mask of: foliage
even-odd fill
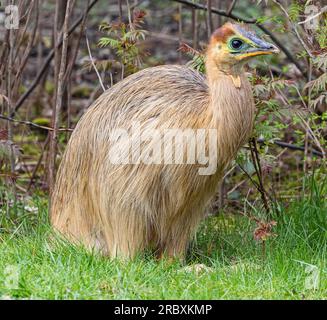
[[[122,71],[123,75],[128,75],[137,72],[140,68],[142,64],[142,60],[141,59],[144,54],[140,48],[139,43],[140,41],[145,40],[146,31],[141,28],[144,23],[144,19],[146,15],[146,12],[141,10],[134,10],[133,17],[127,24],[121,21],[110,23],[103,23],[100,27],[100,31],[106,32],[107,36],[100,39],[98,44],[100,48],[104,48],[108,47],[116,54],[116,59],[105,62],[101,62],[101,66],[106,68],[106,69],[116,62],[120,63],[122,67]]]
[[[194,49],[185,43],[182,43],[179,49],[180,52],[187,54],[187,56],[191,58],[191,61],[187,64],[191,67],[201,73],[205,73],[205,67],[204,54]]]

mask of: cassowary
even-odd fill
[[[111,257],[131,258],[146,249],[152,249],[160,256],[183,258],[189,241],[205,214],[206,208],[214,196],[225,169],[249,137],[253,126],[255,109],[251,87],[242,67],[251,57],[279,52],[275,46],[261,39],[242,25],[227,23],[213,33],[206,54],[206,77],[187,66],[168,65],[145,69],[128,77],[111,88],[99,97],[80,120],[69,142],[58,172],[56,184],[51,198],[51,221],[55,229],[75,242],[81,242],[90,248],[94,248]],[[205,170],[202,162],[192,157],[192,153],[210,158],[210,164],[214,170]],[[186,144],[196,137],[195,147]],[[167,148],[169,138],[172,146],[177,148]],[[202,139],[195,133],[204,133]]]

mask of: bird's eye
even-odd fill
[[[238,39],[235,39],[231,41],[231,47],[234,49],[240,49],[244,43],[242,40]]]

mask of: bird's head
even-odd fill
[[[256,56],[277,53],[280,51],[276,46],[261,39],[253,32],[243,25],[237,24],[227,23],[215,31],[212,36],[210,42],[207,53],[207,60],[209,60],[211,67],[228,70],[228,68],[235,67],[242,65],[251,58]]]

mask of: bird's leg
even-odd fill
[[[146,225],[140,215],[135,213],[131,210],[127,212],[124,212],[117,210],[118,214],[112,214],[110,217],[110,228],[107,229],[105,234],[107,246],[109,251],[112,258],[119,258],[128,259],[133,258],[139,253],[143,251],[148,244],[148,240],[146,234]]]
[[[159,259],[167,259],[173,261],[179,260],[180,262],[184,261],[187,248],[189,242],[190,234],[187,228],[182,227],[177,221],[176,223],[164,236],[161,240],[159,246],[158,255]]]

